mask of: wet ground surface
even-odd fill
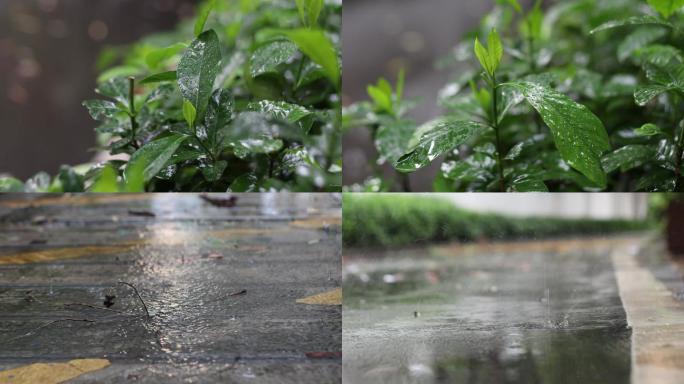
[[[338,383],[341,372],[341,306],[297,304],[296,300],[340,288],[341,214],[339,196],[329,194],[240,195],[234,207],[219,207],[195,195],[142,195],[56,198],[4,196],[0,200],[0,370],[41,362],[58,362],[84,358],[105,358],[113,363],[108,368],[76,378],[73,382],[293,382]]]
[[[343,378],[349,383],[628,383],[631,375],[631,333],[622,304],[611,259],[611,251],[636,239],[618,238],[605,240],[522,243],[492,247],[476,246],[467,249],[459,246],[403,251],[391,258],[364,259],[368,254],[346,254],[344,269],[344,353]]]

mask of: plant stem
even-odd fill
[[[494,129],[496,138],[497,164],[499,176],[500,190],[501,192],[505,192],[506,190],[503,167],[502,152],[501,141],[499,129],[498,118],[498,106],[497,83],[496,77],[495,73],[492,77],[492,122],[492,126]]]
[[[131,122],[131,143],[133,147],[137,150],[139,147],[136,140],[137,134],[138,125],[136,120],[135,99],[135,77],[129,77],[129,114]]]

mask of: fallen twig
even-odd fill
[[[136,287],[129,283],[120,281],[119,284],[120,284],[128,286],[133,289],[135,293],[139,299],[143,306],[147,316],[148,321],[151,317],[149,313],[148,309],[144,301],[138,291]]]
[[[65,306],[63,307],[78,306],[87,307],[89,308],[106,311],[114,312],[116,313],[130,315],[122,311],[117,310],[104,307],[100,307],[84,303],[68,303],[63,305]]]
[[[130,210],[129,209],[128,214],[132,216],[149,217],[153,218],[156,217],[156,214],[152,212],[148,211],[134,210]]]
[[[230,297],[245,295],[247,292],[247,290],[241,290],[243,291],[236,292],[229,295],[227,296]]]
[[[56,323],[63,322],[82,322],[93,323],[96,321],[85,318],[81,319],[73,318],[66,318],[64,319],[60,319],[51,321],[44,324],[34,329],[23,335],[16,336],[5,341],[8,342],[32,335],[33,334],[40,330]]]
[[[236,206],[238,199],[236,196],[232,196],[225,198],[218,198],[207,194],[203,194],[199,196],[207,202],[215,206],[225,208],[231,208]]]

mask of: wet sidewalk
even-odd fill
[[[149,383],[191,382],[297,382],[338,383],[341,372],[341,311],[340,302],[341,204],[339,196],[328,194],[245,194],[232,199],[216,194],[205,199],[197,195],[150,195],[35,197],[3,196],[0,200],[0,372],[0,382],[15,382],[38,375],[46,368],[33,363],[55,363],[47,369],[52,378],[75,370],[72,383],[144,382]],[[77,359],[82,363],[63,364]]]
[[[450,246],[398,251],[390,258],[358,252],[345,254],[344,275],[344,357],[343,376],[346,383],[627,383],[633,378],[632,327],[644,325],[629,323],[623,302],[626,298],[643,312],[653,308],[648,300],[639,300],[640,296],[653,297],[649,286],[628,293],[617,283],[614,251],[625,250],[634,253],[643,241],[642,236],[603,239],[527,242],[492,245]],[[674,292],[659,293],[668,306],[667,318],[650,319],[663,336],[670,339],[670,348],[678,347],[684,335],[684,307],[673,298]],[[684,355],[672,349],[662,365],[680,375],[684,366],[677,368]],[[680,277],[669,280],[670,286],[682,286]],[[645,268],[632,266],[645,275],[653,274]],[[660,278],[665,275],[666,268],[658,266]],[[622,265],[617,276],[624,280]]]

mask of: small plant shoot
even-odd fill
[[[471,34],[438,64],[443,68],[459,67],[452,79],[438,94],[444,113],[431,121],[416,122],[407,117],[415,103],[405,101],[386,79],[368,87],[369,99],[346,107],[343,112],[344,129],[364,127],[370,130],[378,153],[377,165],[391,164],[396,171],[393,179],[379,169],[364,182],[346,188],[353,191],[409,191],[406,175],[438,162],[441,168],[429,189],[442,192],[477,191],[506,192],[567,191],[683,191],[684,187],[682,160],[684,147],[684,1],[637,0],[577,1],[536,1],[525,7],[515,0],[497,0],[494,8]]]

